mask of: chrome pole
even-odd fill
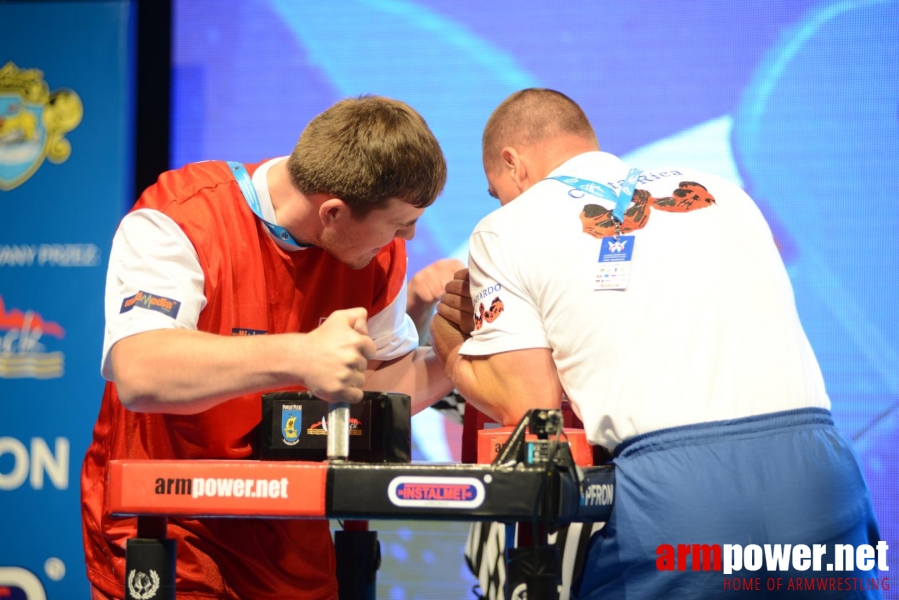
[[[331,403],[329,407],[328,422],[327,451],[328,460],[346,460],[349,455],[349,403]]]

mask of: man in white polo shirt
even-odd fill
[[[483,159],[490,192],[503,206],[482,220],[470,238],[470,286],[464,271],[449,285],[432,326],[433,342],[458,390],[478,408],[505,425],[515,424],[529,408],[559,406],[564,392],[583,422],[590,441],[611,450],[618,470],[615,507],[607,527],[593,536],[582,576],[572,590],[572,598],[712,597],[727,593],[720,571],[667,570],[658,547],[699,544],[823,544],[832,559],[834,543],[877,544],[878,529],[858,460],[849,442],[834,429],[822,375],[797,315],[791,285],[768,226],[754,202],[739,188],[717,177],[686,169],[640,172],[600,149],[594,132],[582,110],[565,95],[550,90],[532,89],[514,93],[493,112],[483,134]],[[737,575],[765,576],[765,570]]]

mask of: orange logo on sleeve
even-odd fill
[[[483,302],[479,304],[479,314],[474,315],[475,325],[475,330],[480,330],[483,326],[484,322],[491,323],[497,319],[504,310],[504,304],[498,296],[492,300],[492,302],[489,309],[485,310]]]

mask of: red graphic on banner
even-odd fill
[[[27,329],[33,331],[38,329],[43,333],[61,339],[65,337],[65,331],[58,323],[44,320],[40,314],[30,310],[25,312],[14,308],[7,313],[2,295],[0,298],[0,331],[16,329]]]
[[[64,371],[64,355],[62,351],[49,351],[41,340],[46,335],[61,339],[65,337],[65,330],[57,323],[46,320],[38,313],[31,310],[12,309],[7,311],[2,297],[0,297],[0,379],[26,378],[47,379],[63,377]]]

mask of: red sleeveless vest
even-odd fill
[[[311,331],[335,310],[364,306],[372,317],[390,304],[401,290],[405,277],[406,259],[404,241],[394,238],[365,269],[352,270],[318,247],[290,253],[282,250],[249,208],[225,162],[203,162],[165,173],[140,198],[133,208],[159,210],[178,223],[196,249],[205,278],[206,303],[196,329],[221,335],[236,335],[250,331],[270,334]],[[112,597],[124,597],[125,540],[136,533],[136,519],[111,519],[105,507],[107,466],[110,459],[239,459],[252,457],[255,441],[254,430],[261,417],[260,393],[235,398],[201,414],[185,416],[138,413],[125,409],[119,401],[115,384],[109,381],[82,471],[82,516],[88,576],[94,586]],[[180,597],[329,599],[336,597],[335,560],[327,521],[243,519],[174,519],[169,519],[168,536],[178,540],[177,589]],[[247,165],[251,175],[259,165]]]

